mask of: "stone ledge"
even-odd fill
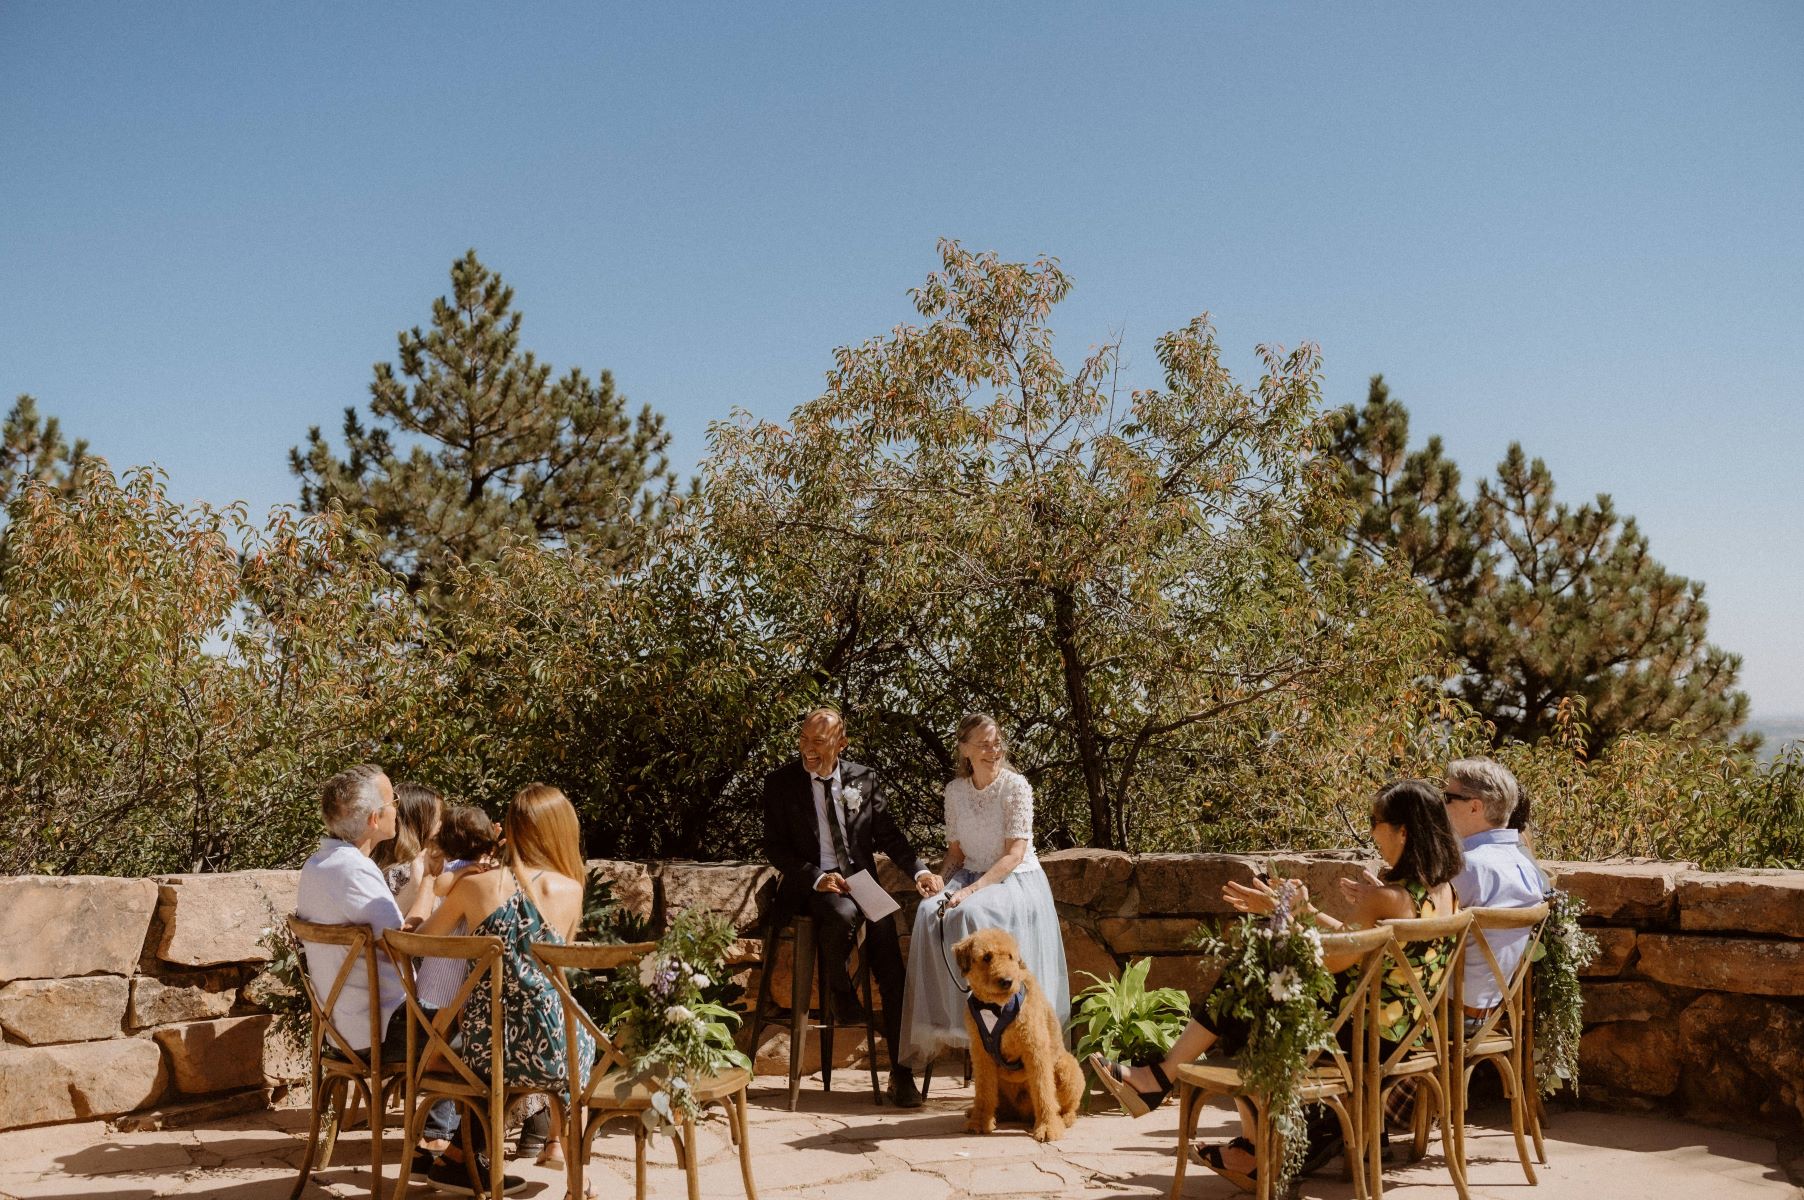
[[[1637,975],[1664,983],[1707,991],[1770,996],[1804,996],[1804,942],[1776,942],[1757,939],[1700,935],[1643,933],[1638,940]]]
[[[0,1129],[112,1116],[149,1106],[162,1095],[167,1076],[162,1054],[153,1042],[143,1039],[121,1038],[104,1041],[29,1048],[9,1048],[0,1055]]]
[[[1739,871],[1686,874],[1678,883],[1677,898],[1681,928],[1687,930],[1775,934],[1791,938],[1804,938],[1804,871],[1745,870]]]
[[[1597,864],[1547,860],[1541,864],[1551,883],[1585,902],[1587,916],[1602,920],[1658,924],[1670,922],[1675,914],[1679,878],[1695,867],[1695,863],[1633,862]]]
[[[163,926],[156,956],[164,962],[183,967],[204,967],[238,963],[264,963],[269,955],[260,943],[264,930],[294,911],[299,871],[250,871],[220,875],[192,874],[157,877],[159,890],[157,914]]]
[[[176,1090],[184,1095],[197,1096],[264,1085],[265,1036],[273,1019],[265,1014],[187,1023],[155,1029],[153,1037],[168,1055]]]
[[[18,979],[51,979],[102,973],[123,976],[132,974],[140,958],[158,896],[156,884],[149,880],[83,876],[63,877],[0,877],[0,985]]]
[[[0,987],[0,1025],[7,1033],[29,1044],[39,1044],[88,1041],[117,1037],[122,1031],[129,988],[128,980],[119,976],[89,976],[55,980],[22,980]]]

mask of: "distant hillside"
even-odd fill
[[[1761,733],[1765,739],[1761,751],[1761,758],[1768,759],[1775,757],[1788,743],[1804,741],[1804,716],[1789,716],[1785,717],[1762,718],[1749,721],[1745,727],[1748,731]]]

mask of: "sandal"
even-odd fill
[[[1257,1168],[1244,1173],[1225,1164],[1225,1150],[1232,1148],[1240,1150],[1256,1159],[1256,1152],[1252,1143],[1243,1136],[1238,1136],[1223,1145],[1192,1145],[1192,1155],[1195,1161],[1228,1181],[1244,1192],[1253,1193],[1257,1187]]]
[[[1139,1091],[1126,1081],[1124,1066],[1104,1058],[1098,1053],[1091,1053],[1086,1060],[1098,1082],[1117,1102],[1129,1116],[1137,1118],[1145,1115],[1164,1102],[1174,1088],[1160,1064],[1151,1064],[1148,1068],[1160,1086],[1152,1091]]]
[[[547,1146],[538,1155],[535,1160],[536,1165],[555,1168],[561,1168],[566,1165],[566,1161],[561,1152],[561,1148],[557,1149]]]

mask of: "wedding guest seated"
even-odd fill
[[[562,1166],[560,1105],[567,1100],[564,1017],[558,992],[533,959],[533,942],[565,943],[573,940],[581,919],[585,875],[580,849],[580,826],[574,809],[560,789],[532,783],[515,795],[502,820],[505,856],[502,869],[463,873],[418,932],[439,937],[465,926],[471,936],[496,936],[502,940],[501,983],[506,1030],[504,1044],[497,1048],[487,1003],[467,1004],[456,1025],[466,1063],[483,1075],[499,1069],[509,1086],[544,1092],[553,1101],[548,1142],[539,1164]],[[433,1183],[485,1191],[488,1165],[481,1161],[473,1173],[462,1161],[461,1148],[454,1143],[427,1176]],[[586,1031],[579,1031],[579,1077],[585,1077],[593,1062],[596,1046]]]
[[[1461,839],[1465,865],[1452,883],[1462,907],[1528,908],[1540,903],[1548,889],[1544,876],[1523,848],[1521,828],[1512,826],[1520,814],[1524,827],[1529,805],[1514,774],[1501,764],[1486,758],[1465,758],[1448,764],[1442,788],[1450,823]],[[1484,955],[1476,950],[1467,954],[1463,982],[1467,1032],[1474,1032],[1501,1002],[1503,981],[1496,980]],[[1505,976],[1514,970],[1532,934],[1531,929],[1481,931]]]
[[[396,814],[394,836],[376,847],[373,858],[380,868],[403,914],[406,928],[414,928],[433,906],[429,901],[422,903],[422,892],[427,885],[427,852],[444,816],[445,805],[437,791],[418,783],[403,782],[393,786]]]
[[[1298,882],[1303,908],[1327,931],[1369,928],[1381,920],[1450,915],[1457,906],[1451,882],[1461,869],[1461,853],[1438,789],[1424,780],[1402,780],[1379,790],[1370,811],[1372,838],[1386,867],[1376,886],[1361,889],[1355,909],[1344,923],[1315,908]],[[1205,1001],[1193,1007],[1193,1018],[1160,1063],[1145,1067],[1120,1064],[1092,1054],[1088,1062],[1099,1082],[1131,1116],[1140,1117],[1163,1102],[1173,1089],[1172,1074],[1178,1066],[1198,1059],[1213,1048],[1232,1056],[1244,1046],[1252,1030],[1244,1021],[1211,1019]],[[1254,1149],[1244,1135],[1223,1145],[1193,1147],[1198,1162],[1249,1192],[1256,1189]],[[1250,886],[1230,881],[1223,889],[1223,900],[1238,912],[1263,913],[1272,910],[1277,892],[1258,879]],[[1309,1169],[1319,1166],[1338,1148],[1338,1132],[1331,1119],[1311,1121]],[[1407,985],[1384,984],[1379,1003],[1410,1006]],[[1330,958],[1323,965],[1336,974],[1352,966],[1354,960]],[[1425,950],[1410,955],[1418,967],[1424,967]],[[1338,1011],[1342,987],[1327,1005]],[[1404,1020],[1386,1029],[1407,1029],[1412,1022]]]
[[[972,713],[960,721],[955,746],[955,778],[946,785],[944,814],[947,845],[944,889],[919,905],[915,915],[903,1015],[904,1060],[921,1069],[948,1047],[968,1047],[963,983],[948,957],[950,948],[979,929],[1002,929],[1012,935],[1062,1029],[1070,1016],[1069,982],[1060,926],[1050,886],[1033,848],[1033,792],[1030,784],[1008,761],[1006,744],[994,718]]]

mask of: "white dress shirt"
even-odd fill
[[[391,1014],[405,1002],[397,968],[379,943],[383,932],[403,926],[402,914],[380,868],[353,844],[328,836],[301,869],[294,910],[300,919],[323,924],[368,924],[378,941],[377,952],[380,1027],[386,1029]],[[368,1050],[370,1004],[366,971],[353,967],[332,1011],[333,1024],[354,1049]],[[327,994],[347,952],[342,946],[305,944],[304,949],[309,977],[322,998]]]

